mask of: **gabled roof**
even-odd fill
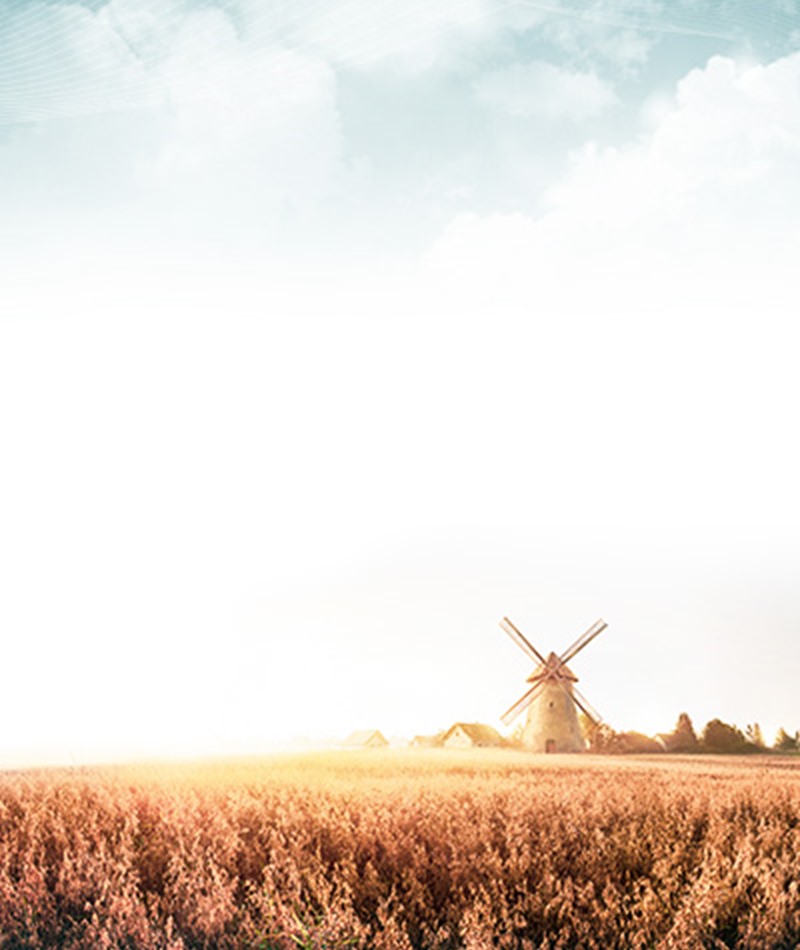
[[[376,742],[383,745],[388,745],[388,741],[379,730],[361,730],[352,732],[346,739],[344,744],[348,746],[363,746]]]
[[[474,744],[487,745],[502,745],[503,739],[494,727],[485,724],[475,723],[467,723],[459,722],[450,727],[441,739],[444,743],[457,729],[461,729],[471,740]]]

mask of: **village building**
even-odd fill
[[[379,730],[362,730],[351,733],[344,742],[344,746],[348,748],[374,749],[381,748],[385,748],[389,746],[389,742]]]
[[[496,747],[503,745],[504,741],[498,732],[491,726],[478,723],[456,723],[447,730],[442,738],[442,745],[446,748],[463,748]]]

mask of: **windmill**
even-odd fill
[[[576,709],[580,709],[594,725],[599,725],[602,719],[575,687],[577,678],[566,664],[606,628],[607,624],[602,620],[597,621],[559,656],[552,652],[545,658],[506,616],[499,625],[528,656],[538,664],[527,680],[532,685],[523,696],[502,715],[502,721],[508,726],[524,709],[528,710],[523,736],[523,744],[534,752],[584,752],[586,745],[580,730]]]

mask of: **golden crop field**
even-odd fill
[[[508,752],[431,752],[330,753],[211,764],[7,773],[0,780],[0,947],[141,948],[376,948],[380,950],[586,947],[607,948],[796,947],[800,939],[800,761],[760,755],[749,759],[540,757]]]

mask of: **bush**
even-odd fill
[[[615,733],[608,744],[607,751],[613,754],[639,754],[660,753],[664,750],[657,740],[643,734],[633,731],[627,732]]]

